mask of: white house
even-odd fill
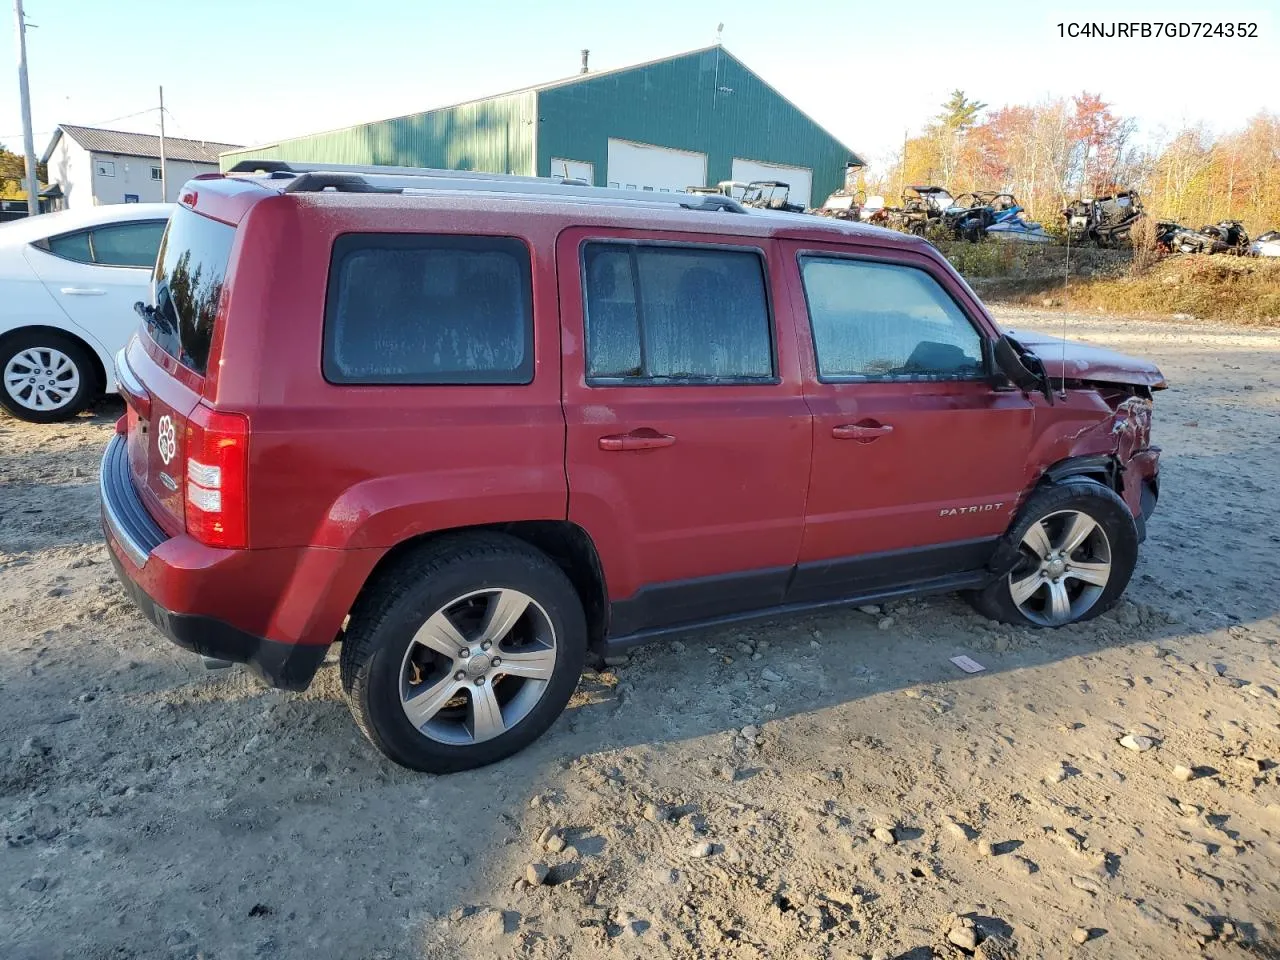
[[[93,205],[174,200],[183,183],[198,174],[218,171],[218,153],[236,149],[237,145],[170,137],[165,138],[167,196],[162,196],[159,136],[68,125],[57,127],[41,160],[48,165],[48,183],[61,189],[61,208],[78,209]]]

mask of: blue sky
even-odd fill
[[[59,121],[152,132],[156,122],[155,105],[157,85],[164,83],[173,135],[251,144],[479,97],[576,73],[581,47],[591,48],[591,66],[604,70],[709,44],[723,21],[725,46],[846,143],[873,159],[900,145],[905,127],[918,127],[954,87],[995,106],[1088,90],[1102,93],[1123,114],[1137,116],[1147,137],[1187,121],[1204,120],[1217,130],[1235,127],[1262,108],[1280,109],[1275,63],[1280,61],[1275,0],[1228,0],[1222,3],[1144,0],[1105,4],[917,0],[901,7],[836,0],[783,3],[755,0],[645,0],[641,2],[396,0],[311,4],[297,0],[26,0],[34,123],[39,154]],[[1243,40],[1059,39],[1057,22],[1086,20],[1257,21],[1260,38]],[[12,15],[8,6],[0,23],[0,141],[13,150],[21,147]],[[1174,69],[1188,63],[1190,82],[1179,82]]]

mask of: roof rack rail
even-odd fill
[[[559,176],[540,177],[479,171],[457,170],[437,168],[382,165],[296,163],[278,160],[250,160],[240,160],[228,170],[226,174],[267,174],[276,177],[301,175],[308,173],[336,173],[393,176],[437,177],[451,179],[469,179],[537,183],[553,182],[590,186],[586,180]]]
[[[595,187],[580,179],[534,177],[473,171],[461,171],[426,168],[365,166],[334,164],[295,164],[271,160],[247,160],[237,162],[226,174],[264,175],[273,180],[289,179],[289,183],[282,188],[285,193],[317,192],[326,190],[354,193],[423,193],[468,191],[530,196],[554,196],[603,202],[622,201],[668,204],[695,211],[743,213],[748,212],[738,201],[723,195],[702,195],[679,192],[642,191]]]

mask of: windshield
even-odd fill
[[[159,346],[185,366],[202,376],[206,371],[210,345],[223,291],[225,276],[235,231],[232,227],[204,217],[180,207],[173,214],[161,245],[153,278],[155,307],[146,320],[147,331]]]

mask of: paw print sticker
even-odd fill
[[[157,449],[164,464],[168,465],[176,454],[176,434],[174,425],[169,415],[164,415],[159,422],[157,432]]]

